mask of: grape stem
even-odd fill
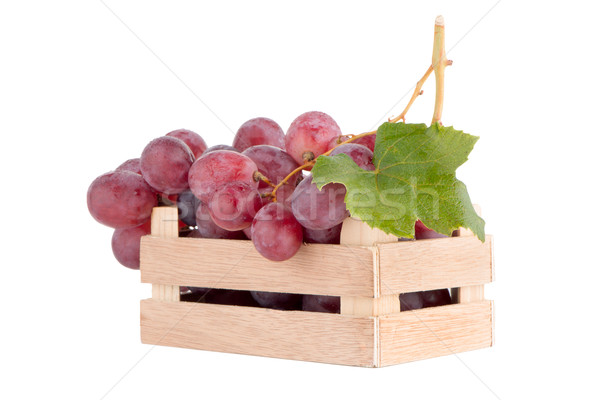
[[[433,118],[432,119],[432,125],[436,123],[441,123],[444,95],[444,80],[445,68],[450,65],[452,65],[452,62],[446,58],[445,45],[445,26],[443,17],[440,14],[435,21],[434,42],[432,58],[432,66],[435,73],[436,85],[436,94]]]
[[[274,185],[274,188],[270,195],[271,195],[273,201],[276,202],[277,200],[276,195],[276,191],[284,184],[286,184],[289,179],[297,173],[310,167],[315,164],[315,160],[311,160],[313,161],[308,161],[306,162],[302,165],[298,167],[291,172],[282,180],[276,185]]]
[[[417,83],[414,90],[411,98],[409,102],[401,114],[394,118],[387,119],[389,123],[395,123],[401,120],[405,123],[405,117],[410,108],[419,95],[422,95],[423,93],[422,87],[429,77],[434,70],[433,66],[429,66],[429,67],[421,79]]]
[[[452,61],[446,58],[445,45],[445,26],[443,16],[438,16],[435,21],[434,40],[432,59],[432,63],[423,76],[417,83],[414,90],[411,98],[402,113],[396,117],[388,119],[389,123],[405,122],[405,116],[418,96],[423,93],[422,87],[432,73],[435,72],[436,86],[436,94],[433,119],[432,124],[437,123],[441,123],[441,117],[443,108],[444,88],[444,72],[446,67],[452,65]],[[300,171],[310,168],[315,164],[316,159],[311,160],[307,159],[305,163],[294,170],[276,185],[272,185],[274,190],[270,193],[274,201],[277,201],[276,194],[277,190],[293,176]],[[336,146],[321,155],[328,156],[337,147],[370,135],[377,134],[376,130],[351,136],[347,139],[340,142],[340,137]]]
[[[253,178],[256,182],[261,181],[265,182],[267,184],[272,187],[273,187],[277,186],[271,182],[268,178],[258,171],[255,171],[253,175]]]

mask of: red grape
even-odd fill
[[[147,145],[142,154],[141,159],[141,168],[144,179],[157,191],[167,194],[178,194],[189,188],[188,181],[188,172],[195,159],[193,154],[187,145],[179,139],[168,136],[163,136],[152,141]]]
[[[195,216],[199,201],[193,194],[190,190],[186,190],[178,195],[176,200],[178,209],[178,215],[180,220],[184,223],[189,226],[196,226],[196,216]]]
[[[375,147],[376,138],[376,134],[372,134],[356,139],[349,143],[352,143],[362,145],[368,148],[373,152]],[[333,139],[330,143],[330,148],[334,148],[350,138],[350,136],[340,136],[342,137],[337,137]]]
[[[303,231],[304,241],[307,243],[335,244],[340,244],[340,239],[342,227],[342,224],[339,224],[331,228],[320,230],[316,230],[308,229],[303,227]]]
[[[141,175],[141,169],[140,158],[133,158],[135,159],[130,159],[121,164],[120,166],[115,169],[118,171],[130,171],[138,174]]]
[[[267,177],[272,183],[277,184],[286,177],[294,170],[299,167],[298,163],[288,154],[281,149],[273,146],[262,145],[246,148],[242,153],[254,161],[260,173]],[[294,186],[301,174],[300,170],[292,177],[287,181]],[[261,181],[258,187],[268,187],[266,183]]]
[[[210,289],[204,294],[204,303],[226,305],[239,306],[258,307],[256,302],[248,291],[223,289]]]
[[[205,150],[203,154],[205,154],[216,151],[221,150],[226,150],[230,151],[237,152],[239,153],[240,151],[233,147],[228,145],[221,144],[219,145],[212,146]]]
[[[167,136],[173,137],[182,140],[188,146],[196,158],[199,158],[202,154],[207,148],[206,144],[202,137],[198,134],[192,131],[185,129],[179,129],[171,132],[167,133],[166,137]]]
[[[299,310],[301,307],[302,295],[298,294],[267,292],[263,292],[251,291],[250,294],[259,305],[266,308],[270,308],[282,310]]]
[[[374,152],[376,139],[376,134],[371,134],[373,135],[368,135],[360,138],[350,143],[354,143],[366,146],[368,148],[373,152]]]
[[[87,193],[88,208],[92,216],[99,222],[113,228],[128,228],[140,225],[150,218],[152,210],[157,204],[157,198],[156,194],[140,175],[129,171],[114,171],[102,175],[92,182]]]
[[[419,240],[424,239],[446,238],[448,236],[438,233],[433,230],[428,228],[424,225],[422,221],[417,220],[415,224],[415,239]]]
[[[209,214],[208,208],[203,202],[199,202],[196,212],[196,219],[197,229],[193,231],[188,237],[212,238],[217,239],[247,239],[242,231],[228,231],[218,226],[212,219]]]
[[[247,228],[245,228],[244,227],[243,232],[247,238],[251,240],[252,239],[251,230],[251,226]]]
[[[116,229],[113,234],[112,239],[112,249],[115,257],[123,266],[133,269],[140,269],[140,240],[142,236],[149,235],[151,231],[150,221],[142,225],[132,228]]]
[[[237,181],[248,184],[254,188],[258,188],[258,182],[255,181],[254,174],[257,170],[256,164],[249,158],[242,154],[225,150],[219,150],[205,154],[196,161],[191,168],[189,174],[189,181],[190,187],[195,196],[207,204],[217,187],[224,182],[232,182]]]
[[[268,118],[259,117],[250,120],[246,122],[239,128],[233,141],[233,147],[241,151],[253,146],[260,145],[269,145],[284,149],[285,143],[284,134],[280,126],[274,121]]]
[[[408,293],[404,293],[399,295],[401,311],[406,311],[420,309],[424,307],[422,292],[412,292]]]
[[[302,114],[293,121],[285,137],[285,146],[286,152],[292,156],[299,164],[303,164],[308,160],[316,158],[320,155],[329,150],[331,141],[335,138],[341,135],[341,130],[335,121],[328,115],[321,112],[314,111]]]
[[[330,313],[340,313],[340,297],[332,296],[308,295],[304,295],[302,303],[302,310],[305,311],[319,312]]]
[[[226,230],[235,231],[250,227],[253,219],[257,212],[263,205],[263,201],[257,189],[245,183],[239,182],[229,182],[219,185],[208,204],[209,213],[212,219],[217,225]]]
[[[308,176],[297,186],[292,198],[292,210],[294,215],[300,224],[306,228],[315,230],[328,229],[340,224],[345,218],[349,216],[344,200],[346,190],[344,184],[332,183],[325,185],[320,192],[316,185],[312,181],[312,176]]]
[[[349,156],[359,167],[365,170],[373,171],[375,168],[372,161],[373,156],[373,152],[363,145],[351,143],[347,143],[339,146],[334,149],[330,154],[332,156],[339,154],[345,154]]]
[[[423,300],[424,307],[434,307],[439,306],[448,305],[452,303],[450,294],[448,289],[436,289],[438,290],[433,290],[421,292]]]
[[[298,251],[302,244],[302,227],[294,217],[292,213],[284,204],[277,202],[272,202],[261,209],[256,215],[252,224],[251,236],[256,250],[266,258],[273,261],[281,261],[289,259]]]

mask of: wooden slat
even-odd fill
[[[381,294],[403,293],[426,290],[484,284],[492,281],[492,244],[491,236],[486,236],[486,242],[482,243],[475,237],[469,236],[401,242],[377,245],[379,252],[380,267],[379,271]]]
[[[176,239],[166,239],[147,236],[142,238],[141,247],[141,280],[145,283],[157,283],[173,285],[296,293],[339,296],[343,295],[366,296],[374,296],[375,281],[372,267],[375,249],[360,247],[349,249],[343,246],[317,244],[303,245],[296,255],[287,261],[275,262],[267,260],[256,251],[251,241],[236,240],[180,238]]]
[[[458,288],[453,288],[452,294],[453,298],[453,302],[458,303],[465,303],[476,302],[484,300],[484,285],[475,285],[471,286],[466,286]]]
[[[398,242],[398,238],[394,235],[388,234],[377,228],[372,228],[367,224],[359,219],[349,217],[344,220],[340,237],[340,243],[347,245],[352,245],[371,246],[376,243]]]
[[[151,218],[151,235],[155,237],[168,238],[177,238],[179,234],[178,219],[178,211],[176,206],[172,206],[168,207],[157,207],[153,208]],[[157,300],[175,302],[180,301],[180,287],[176,285],[166,285],[157,283],[152,285],[152,297]]]
[[[401,311],[400,303],[398,294],[393,294],[374,298],[343,296],[341,298],[340,313],[345,315],[366,316],[376,316],[385,314],[396,313]]]
[[[483,301],[476,303],[460,304],[416,310],[397,314],[379,317],[380,351],[380,363],[384,366],[430,358],[471,350],[490,347],[493,340],[492,301]]]
[[[380,296],[379,277],[378,279],[379,253],[375,246],[374,257],[371,264],[376,285],[374,296],[367,297],[361,296],[341,296],[340,303],[340,313],[345,315],[366,316],[374,316],[391,313],[400,312],[400,304],[398,294],[392,295]],[[342,246],[374,246],[378,243],[390,242],[394,243],[399,240],[396,236],[387,234],[376,228],[372,228],[364,222],[350,217],[343,222],[340,241]]]
[[[224,352],[339,364],[374,367],[377,353],[374,337],[376,319],[367,317],[356,317],[312,312],[284,311],[255,308],[192,303],[166,303],[150,299],[141,301],[141,335],[142,343]]]

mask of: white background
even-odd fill
[[[599,322],[598,311],[599,262],[597,256],[598,194],[598,20],[593,1],[471,1],[269,2],[91,1],[3,2],[0,9],[1,254],[0,398],[124,399],[143,398],[435,398],[488,399],[598,397]],[[139,337],[139,300],[150,296],[150,287],[139,283],[139,272],[125,269],[114,260],[110,248],[111,229],[97,224],[88,214],[85,198],[87,187],[95,177],[140,154],[147,141],[181,126],[199,132],[209,144],[230,143],[237,127],[249,118],[267,115],[286,128],[302,111],[319,110],[333,115],[345,133],[358,133],[373,128],[406,105],[406,95],[430,63],[434,17],[442,13],[446,19],[448,56],[455,64],[447,69],[444,123],[481,137],[468,163],[457,172],[467,184],[473,201],[482,205],[489,233],[495,234],[496,280],[487,293],[496,300],[496,346],[489,349],[374,370],[141,345]],[[434,80],[429,81],[406,121],[430,123],[433,104]]]

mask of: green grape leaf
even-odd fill
[[[413,238],[415,222],[419,219],[429,228],[450,236],[453,230],[463,227],[471,229],[481,241],[485,241],[484,220],[476,214],[464,183],[456,179],[455,170],[464,163],[479,138],[437,123],[429,127],[423,124],[385,123],[378,128],[373,160],[375,171],[362,170],[348,155],[320,156],[312,169],[313,181],[319,189],[331,182],[344,184],[347,190],[345,199],[347,207],[353,217],[359,218],[371,226],[400,237]]]

